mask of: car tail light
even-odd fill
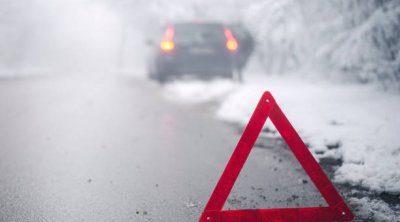
[[[173,40],[174,39],[175,31],[173,27],[171,26],[167,28],[165,32],[162,40],[160,44],[160,47],[162,51],[166,52],[170,52],[174,50],[175,46],[175,44]]]
[[[226,44],[226,48],[231,52],[233,52],[233,53],[237,51],[238,47],[238,43],[231,30],[227,28],[225,28],[224,31],[225,36],[227,40]]]
[[[173,41],[167,41],[163,40],[160,44],[160,48],[164,51],[172,51],[175,47],[175,45]]]

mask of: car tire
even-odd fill
[[[222,77],[225,78],[229,79],[233,79],[233,70],[232,69],[228,69],[230,70],[226,70],[223,74]]]
[[[243,83],[243,74],[241,70],[237,69],[235,69],[234,74],[234,79],[239,83]]]
[[[167,73],[161,72],[157,72],[156,76],[156,80],[161,84],[163,84],[167,82],[168,78],[168,77]]]
[[[148,70],[147,75],[147,77],[151,80],[155,80],[156,78],[155,74],[154,73],[154,72]]]

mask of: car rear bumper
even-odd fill
[[[233,63],[233,59],[231,55],[227,54],[226,55],[204,56],[188,56],[170,55],[166,55],[160,56],[157,65],[157,69],[163,72],[176,75],[184,75],[186,74],[212,76],[215,75],[229,75],[232,71]]]

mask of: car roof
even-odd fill
[[[223,26],[225,25],[221,22],[211,21],[179,21],[181,22],[176,22],[170,23],[170,25],[175,26],[183,26],[187,25],[189,26],[202,25],[208,26],[206,25],[215,26]]]

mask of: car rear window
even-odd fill
[[[223,30],[223,26],[219,24],[211,23],[186,23],[182,24],[174,24],[175,30],[175,41],[180,42],[190,43],[197,42],[201,43],[204,42],[218,42],[225,41],[224,31]]]

